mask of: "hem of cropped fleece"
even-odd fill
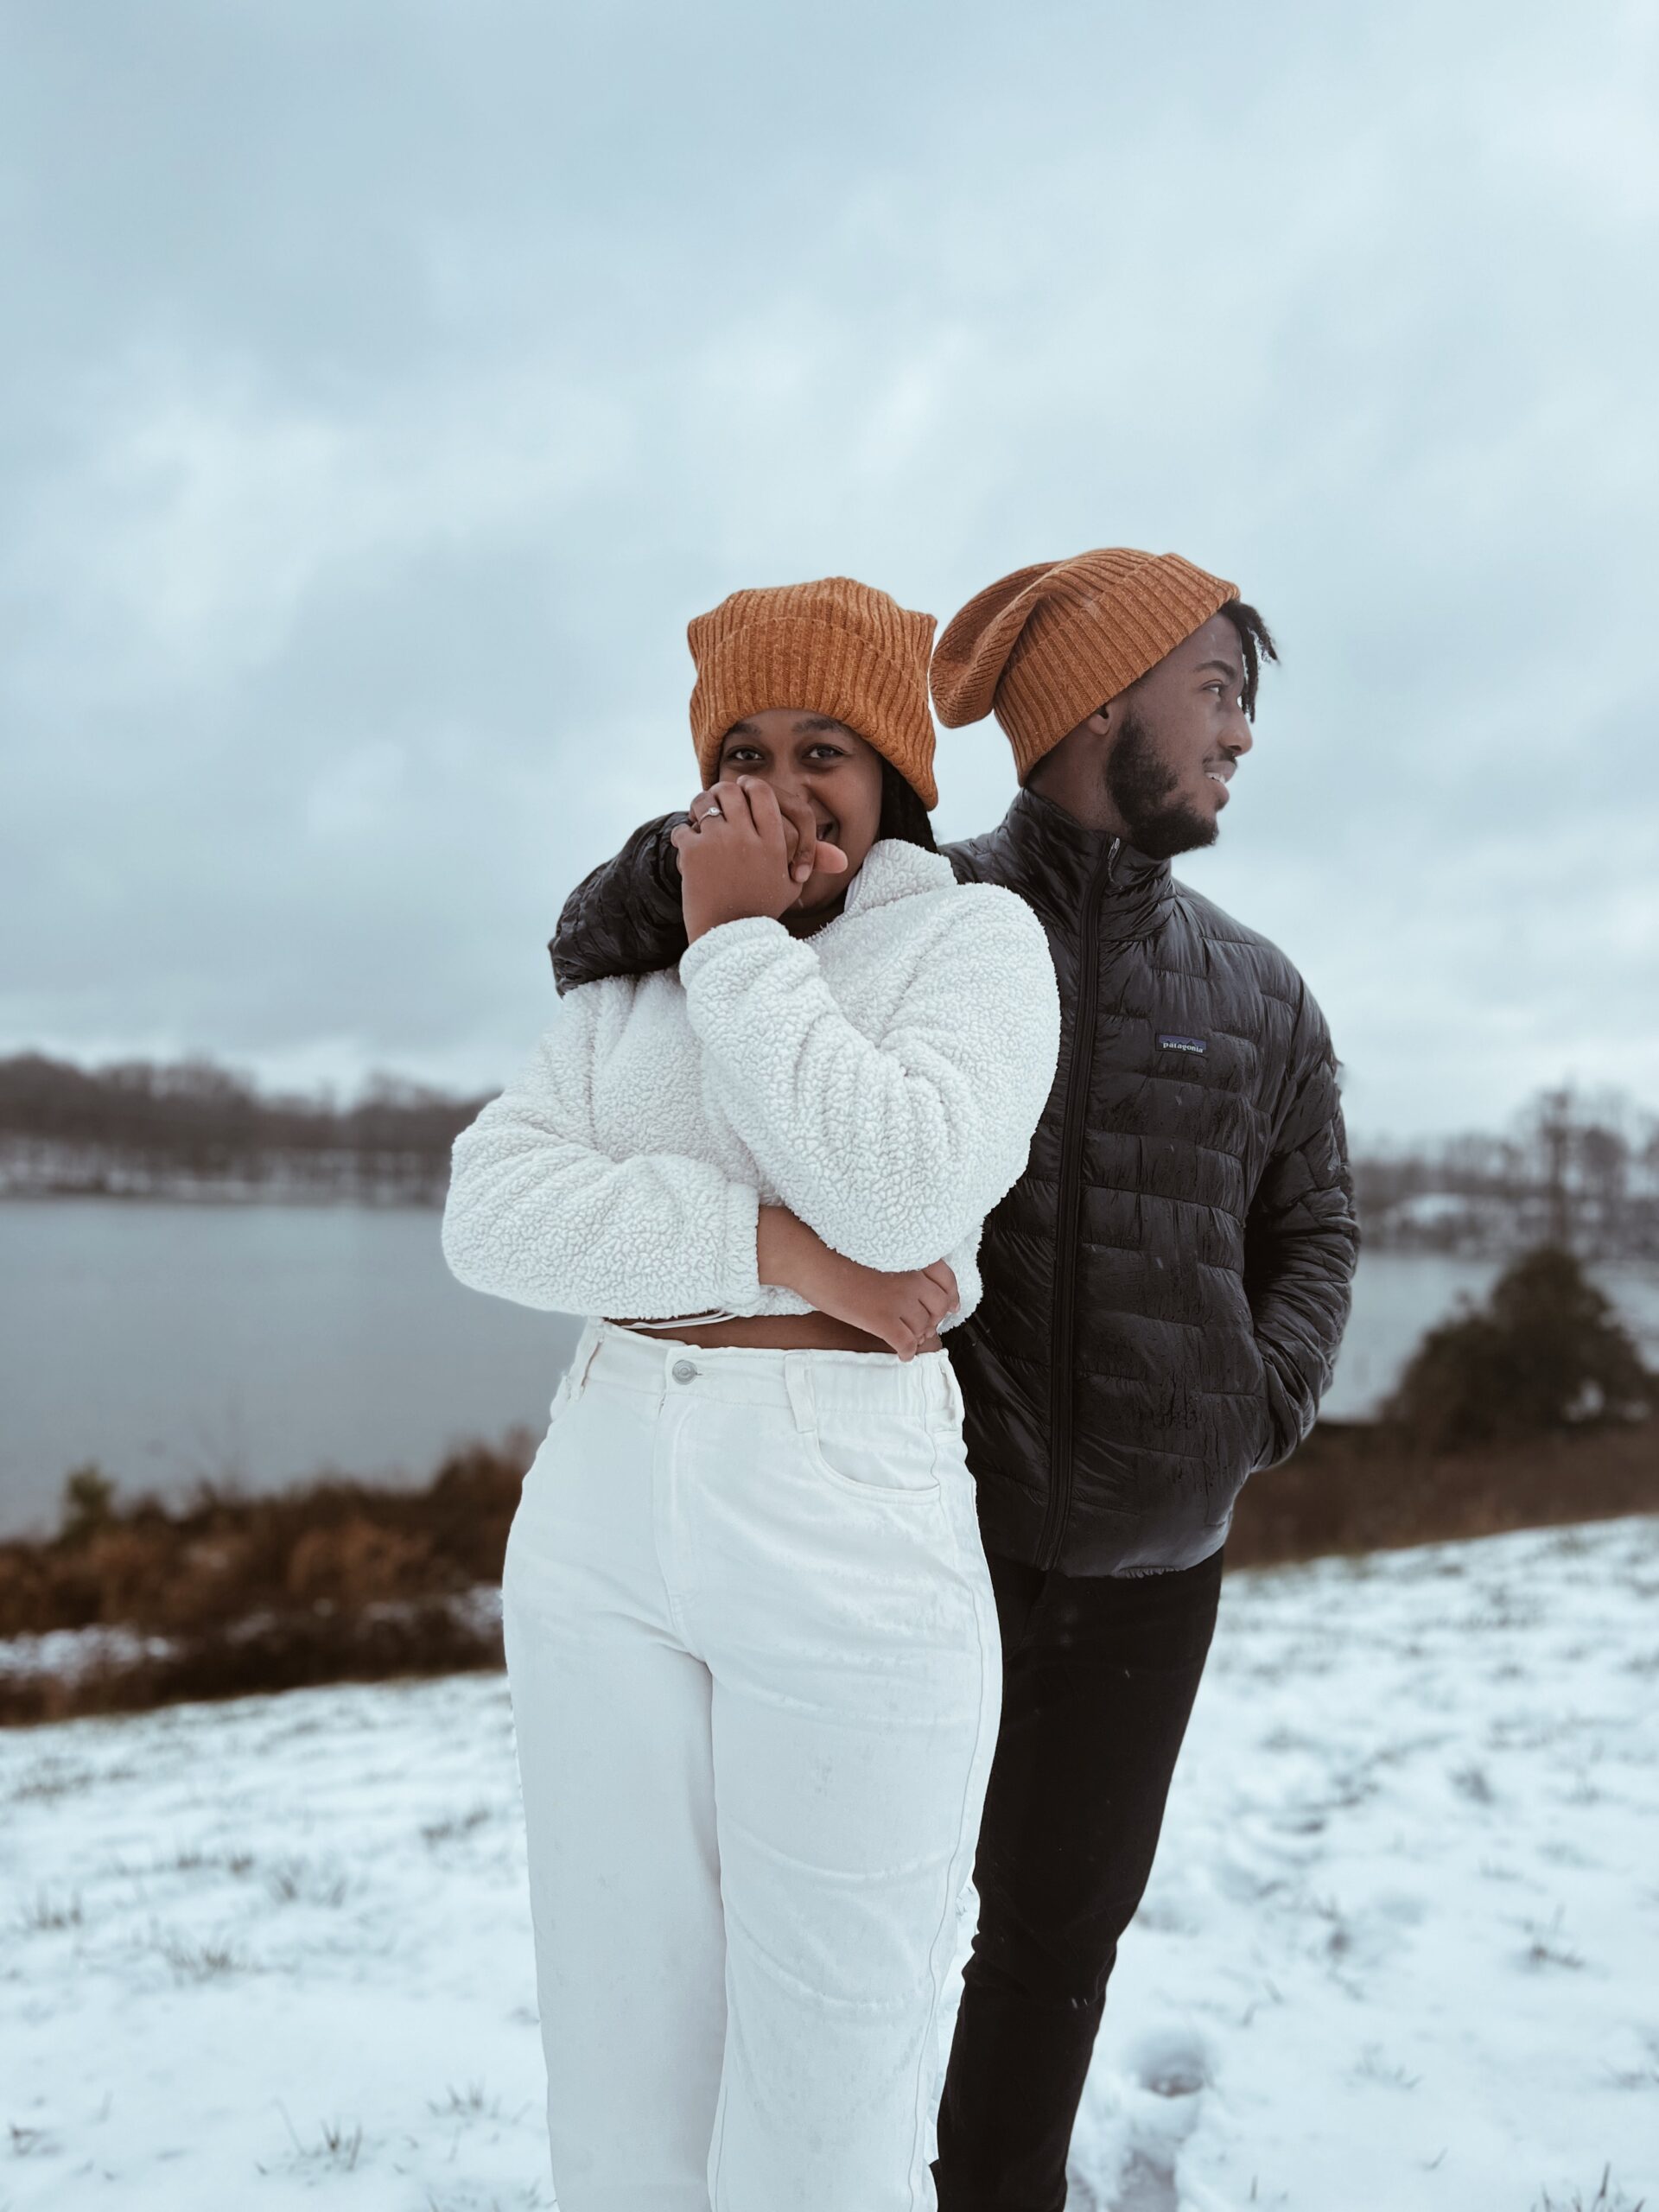
[[[1000,1637],[961,1436],[961,1396],[946,1357],[690,1346],[594,1322],[584,1332],[512,1524],[503,1582],[509,1674],[525,1810],[555,2184],[566,2212],[930,2212],[938,2094],[976,1911],[971,1866],[1001,1704]]]

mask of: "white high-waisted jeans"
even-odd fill
[[[960,1396],[946,1357],[691,1348],[598,1323],[583,1335],[512,1524],[504,1577],[505,1637],[524,1800],[555,2186],[562,2212],[913,2212],[936,2203],[929,2167],[946,2030],[976,1908],[970,1867],[1001,1701],[1000,1643],[961,1435]]]

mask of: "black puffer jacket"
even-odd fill
[[[1244,1479],[1287,1455],[1312,1427],[1348,1316],[1357,1236],[1333,1055],[1325,1020],[1294,969],[1275,947],[1121,841],[1090,831],[1048,800],[1022,790],[997,830],[945,850],[960,878],[1004,884],[1025,898],[1046,925],[1058,978],[1064,1026],[1057,1077],[1023,1176],[986,1222],[980,1256],[985,1292],[975,1314],[945,1338],[965,1397],[967,1440],[988,1549],[1075,1574],[1111,1574],[1184,1568],[1219,1547]],[[670,965],[683,949],[677,858],[666,838],[678,815],[648,825],[571,896],[550,949],[561,991],[598,976]]]

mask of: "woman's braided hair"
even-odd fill
[[[898,839],[935,852],[938,849],[929,813],[918,792],[885,756],[881,760],[881,802],[876,839]]]

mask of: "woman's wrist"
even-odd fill
[[[759,1209],[757,1225],[757,1274],[761,1285],[788,1290],[813,1302],[809,1284],[828,1250],[816,1233],[787,1209],[779,1205],[763,1205]]]
[[[754,912],[734,902],[687,898],[683,902],[683,918],[688,943],[695,943],[712,931],[731,922],[751,919],[778,919],[776,916],[767,912]]]

